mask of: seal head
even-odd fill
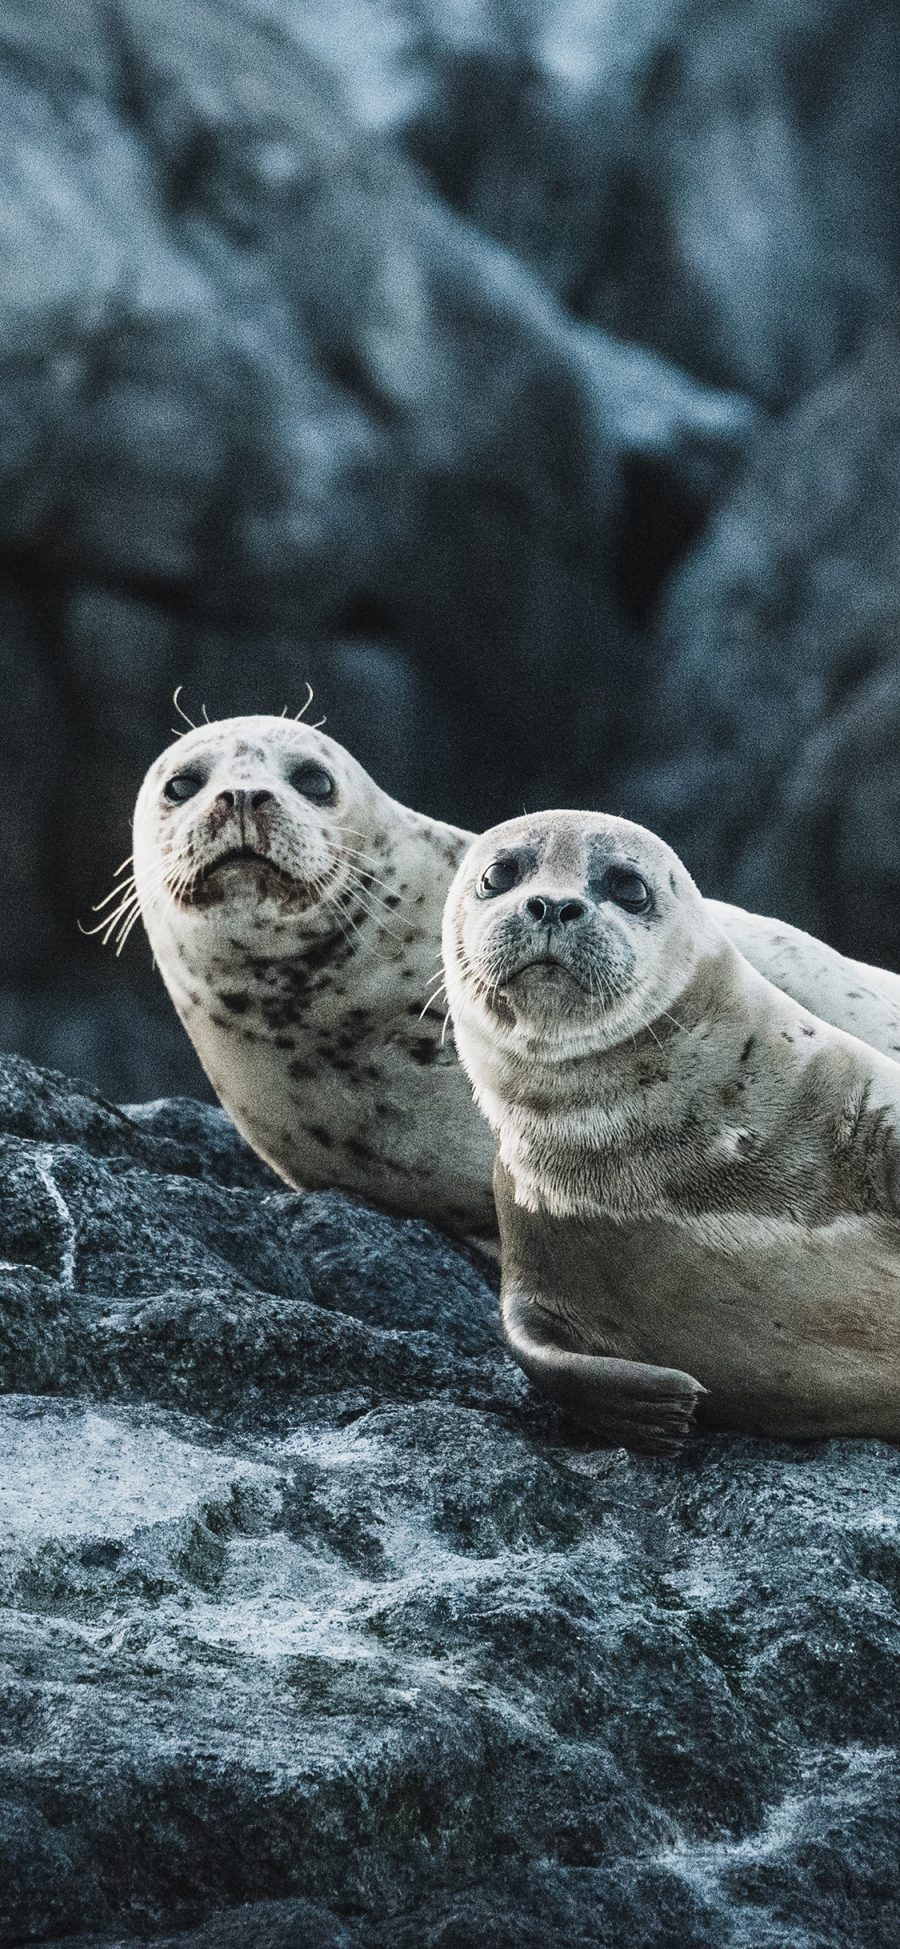
[[[496,1130],[500,1127],[498,1100],[517,1093],[516,1082],[550,1066],[555,1072],[637,1034],[666,1012],[689,981],[717,931],[685,866],[662,840],[638,825],[599,814],[557,811],[514,820],[494,828],[470,847],[450,888],[443,923],[443,946],[448,995],[460,1056],[467,1068],[478,1102]]]
[[[135,871],[146,924],[164,911],[179,934],[184,958],[189,959],[191,934],[240,941],[248,950],[265,935],[267,956],[295,951],[300,915],[304,935],[339,939],[356,896],[368,898],[379,859],[364,844],[376,788],[348,752],[316,730],[283,718],[239,719],[243,734],[236,734],[233,721],[196,728],[155,761],[141,788],[135,815]]]

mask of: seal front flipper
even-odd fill
[[[504,1292],[501,1302],[502,1323],[510,1350],[531,1381],[601,1442],[656,1454],[677,1454],[689,1433],[697,1403],[706,1390],[691,1376],[678,1370],[582,1352],[565,1345],[559,1337],[557,1320],[539,1301],[516,1291]]]

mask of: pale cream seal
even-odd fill
[[[248,1141],[290,1184],[307,1187],[340,1186],[403,1214],[425,1216],[457,1234],[495,1231],[491,1184],[493,1142],[476,1113],[441,1012],[426,1009],[430,986],[438,982],[440,920],[444,894],[469,837],[390,800],[342,747],[317,730],[283,717],[249,716],[200,726],[185,735],[153,764],[141,788],[134,819],[134,878],[142,918],[168,992],[222,1103]]]
[[[476,840],[458,869],[446,906],[443,937],[447,986],[458,1050],[498,1145],[496,1187],[503,1260],[502,1312],[511,1347],[528,1372],[602,1438],[663,1450],[678,1446],[696,1406],[714,1423],[767,1434],[900,1436],[900,1065],[804,1008],[761,976],[736,949],[671,848],[641,827],[597,814],[557,811],[512,821]]]
[[[441,913],[447,888],[472,835],[413,812],[383,792],[342,746],[313,728],[281,717],[251,716],[203,724],[174,743],[151,767],[140,793],[134,819],[134,879],[122,882],[120,902],[103,909],[109,930],[126,930],[140,912],[169,993],[225,1108],[250,1142],[292,1185],[343,1187],[401,1213],[425,1215],[453,1231],[482,1235],[493,1226],[492,1146],[458,1065],[438,994]],[[798,930],[733,909],[718,909],[725,926],[752,961],[803,1001],[819,992],[818,1012],[885,1048],[900,1047],[900,978],[848,962]]]

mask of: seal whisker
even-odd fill
[[[398,932],[383,916],[389,911],[373,891],[370,898],[377,904],[373,907],[368,904],[366,894],[369,890],[364,885],[360,875],[352,869],[348,881],[348,888],[352,887],[354,897],[377,926],[400,941],[402,937]]]
[[[445,985],[442,983],[440,988],[427,998],[425,1003],[417,1019],[421,1023],[426,1013],[439,1002],[442,992],[446,994]]]
[[[344,843],[342,850],[347,857],[353,858],[363,863],[375,878],[374,869],[383,866],[385,862],[383,856],[378,856],[359,848]]]
[[[111,912],[104,914],[95,926],[85,927],[79,919],[77,925],[80,932],[87,937],[103,933],[114,928],[122,917],[133,907],[140,907],[136,887],[132,885],[126,889],[122,887],[117,888],[91,911],[97,912],[107,906],[114,893],[121,895],[120,905]]]
[[[344,852],[347,857],[362,862],[362,870],[367,881],[371,881],[375,885],[383,887],[390,893],[391,889],[389,883],[371,871],[369,863],[372,857],[353,847],[344,847]]]
[[[92,904],[91,912],[98,913],[113,900],[126,894],[134,888],[135,883],[133,874],[127,881],[121,882],[115,886],[97,903]]]
[[[197,728],[196,724],[190,718],[179,701],[184,685],[179,683],[173,695],[173,705],[177,713],[184,721],[189,728],[193,730]]]
[[[117,936],[117,942],[115,951],[117,959],[120,956],[130,934],[140,916],[140,909],[136,908]]]
[[[354,876],[354,885],[368,896],[376,908],[385,914],[389,914],[393,911],[387,903],[375,889],[378,883],[373,883],[370,875],[366,870],[360,871],[354,868],[351,872]]]

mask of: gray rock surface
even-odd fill
[[[302,1197],[280,1189],[211,1107],[173,1102],[125,1114],[63,1077],[6,1061],[0,1074],[0,1942],[123,1945],[152,1940],[189,1949],[610,1949],[894,1949],[899,1929],[897,1765],[900,1736],[900,1459],[879,1443],[793,1447],[705,1437],[672,1465],[589,1448],[531,1394],[499,1343],[491,1270],[417,1222],[399,1223],[336,1195]]]
[[[128,996],[76,933],[124,852],[136,784],[168,734],[176,683],[192,709],[282,708],[312,679],[331,726],[397,794],[472,826],[539,802],[616,800],[621,769],[638,755],[657,684],[651,629],[659,597],[774,408],[797,398],[851,348],[894,288],[897,246],[895,14],[884,1],[812,0],[798,12],[761,0],[742,10],[661,0],[594,11],[573,0],[547,7],[360,0],[340,8],[278,0],[83,0],[62,10],[3,0],[0,28],[0,677],[15,706],[0,729],[14,914],[0,952],[0,1040],[89,1073],[121,1096],[199,1087],[192,1053],[174,1032],[137,942],[129,957]]]
[[[900,339],[887,328],[875,336],[864,356],[833,378],[769,431],[700,548],[679,575],[665,605],[662,625],[661,696],[652,733],[660,748],[634,793],[638,808],[679,846],[705,888],[754,908],[779,912],[859,958],[900,966],[900,779],[896,759],[900,729],[900,530],[896,519],[900,492]]]

